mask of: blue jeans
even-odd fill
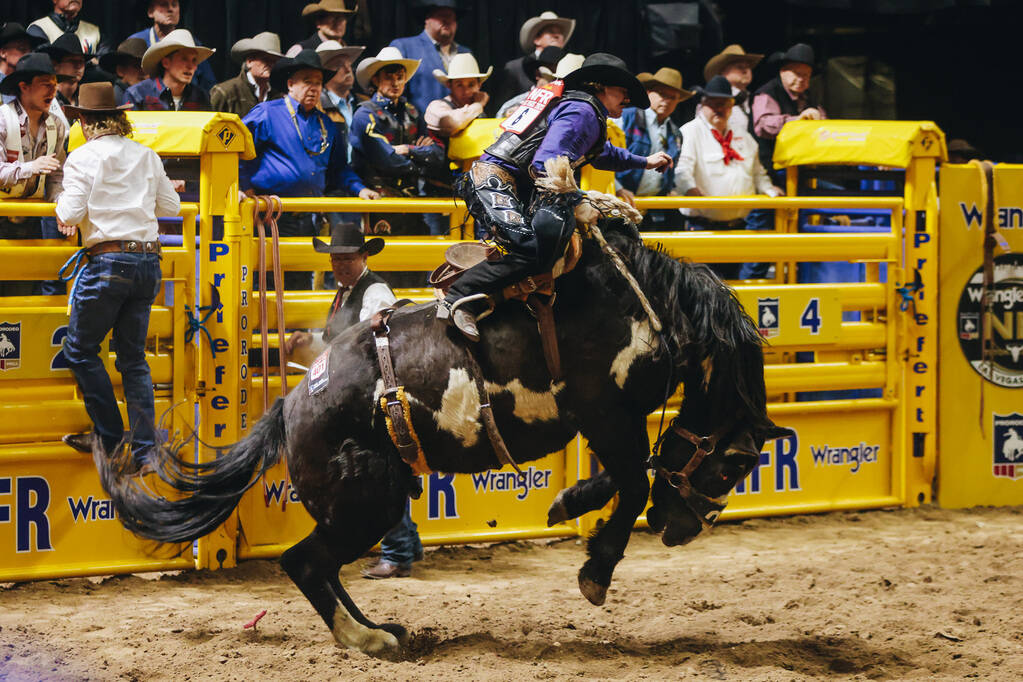
[[[410,505],[407,504],[403,519],[385,535],[381,542],[381,559],[400,566],[406,567],[410,566],[417,556],[422,555],[423,549],[418,533],[418,526],[410,517]]]
[[[158,254],[108,253],[93,257],[80,273],[71,298],[72,309],[67,336],[64,340],[64,352],[83,396],[87,413],[108,452],[114,449],[123,437],[124,427],[111,382],[100,356],[102,341],[112,329],[117,369],[122,377],[133,450],[138,458],[155,445],[155,412],[153,386],[149,367],[145,357],[145,347],[151,308],[160,286],[162,274]]]

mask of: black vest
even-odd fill
[[[780,77],[775,77],[757,90],[754,96],[761,94],[766,94],[773,98],[779,105],[780,113],[790,116],[796,116],[804,109],[818,107],[816,100],[811,98],[808,90],[806,94],[805,106],[801,109],[797,106],[797,102],[790,97],[781,82]],[[777,138],[758,137],[760,159],[765,169],[769,171],[773,170],[773,154]]]
[[[299,42],[298,44],[303,49],[309,49],[314,50],[324,41],[320,38],[318,30],[313,35],[306,39]]]
[[[594,160],[602,153],[607,139],[606,120],[607,115],[601,103],[591,94],[581,91],[568,91],[560,98],[553,100],[548,106],[547,112],[536,120],[521,136],[506,130],[494,144],[485,149],[486,153],[515,166],[522,173],[529,176],[529,169],[534,157],[548,130],[549,125],[548,117],[555,107],[562,102],[571,100],[585,102],[593,107],[600,124],[600,134],[593,147],[571,165],[574,170]]]
[[[324,341],[329,343],[333,338],[349,327],[359,322],[365,293],[369,286],[376,283],[387,283],[384,279],[371,271],[367,271],[358,281],[345,302],[337,306],[343,291],[339,288],[331,305],[331,313],[328,318],[322,337]]]

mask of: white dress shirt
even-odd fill
[[[89,247],[105,241],[120,240],[155,241],[158,237],[157,217],[176,216],[180,209],[180,200],[167,176],[160,158],[152,149],[118,135],[103,135],[92,140],[70,153],[64,166],[63,191],[56,205],[56,216],[65,223],[79,226],[84,246]]]
[[[681,127],[683,142],[675,176],[675,187],[678,194],[683,195],[695,186],[706,196],[731,196],[773,193],[773,186],[759,159],[757,144],[747,129],[728,128],[732,131],[731,147],[742,157],[742,161],[734,159],[728,164],[724,164],[724,153],[721,145],[712,135],[712,128],[699,111],[694,119]],[[701,216],[714,221],[728,221],[744,218],[751,209],[739,208],[723,208],[719,209],[681,209],[683,214]]]
[[[378,282],[369,285],[363,295],[363,304],[359,316],[359,321],[365,321],[369,319],[378,311],[394,304],[397,300],[389,286],[385,283]],[[338,307],[343,306],[347,301],[354,286],[343,293],[340,301]],[[369,270],[367,265],[363,271],[356,283],[364,277]]]

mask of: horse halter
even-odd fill
[[[712,527],[726,506],[728,494],[713,498],[702,493],[693,486],[690,477],[708,456],[714,452],[717,444],[733,427],[730,423],[720,428],[709,436],[700,436],[680,426],[677,415],[671,422],[670,429],[695,446],[696,450],[683,468],[678,471],[671,471],[661,464],[660,448],[663,442],[664,434],[659,437],[653,448],[653,452],[648,461],[649,468],[675,488],[685,503],[701,522],[703,531]]]

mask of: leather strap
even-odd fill
[[[121,240],[115,240],[98,243],[87,249],[87,253],[90,257],[102,254],[119,252],[124,253],[140,253],[161,254],[161,246],[159,241]]]
[[[528,297],[527,302],[536,318],[545,360],[553,381],[560,381],[563,376],[553,310],[553,299],[549,302],[545,302],[535,294]]]
[[[374,336],[376,352],[384,386],[380,401],[388,419],[388,425],[394,444],[403,460],[419,473],[425,466],[425,459],[406,412],[403,387],[398,385],[394,371],[389,346],[389,328],[387,323],[396,308],[391,307],[380,310],[373,315],[371,326]]]
[[[465,343],[465,348],[467,360],[467,367],[476,384],[480,402],[480,416],[492,446],[499,461],[503,465],[510,465],[521,478],[525,476],[513,458],[504,441],[497,427],[493,414],[489,393],[486,389],[481,369],[478,364],[470,346]]]
[[[502,291],[503,300],[514,299],[524,300],[532,294],[537,292],[549,295],[553,295],[553,276],[551,272],[530,276],[520,281],[506,287]]]

